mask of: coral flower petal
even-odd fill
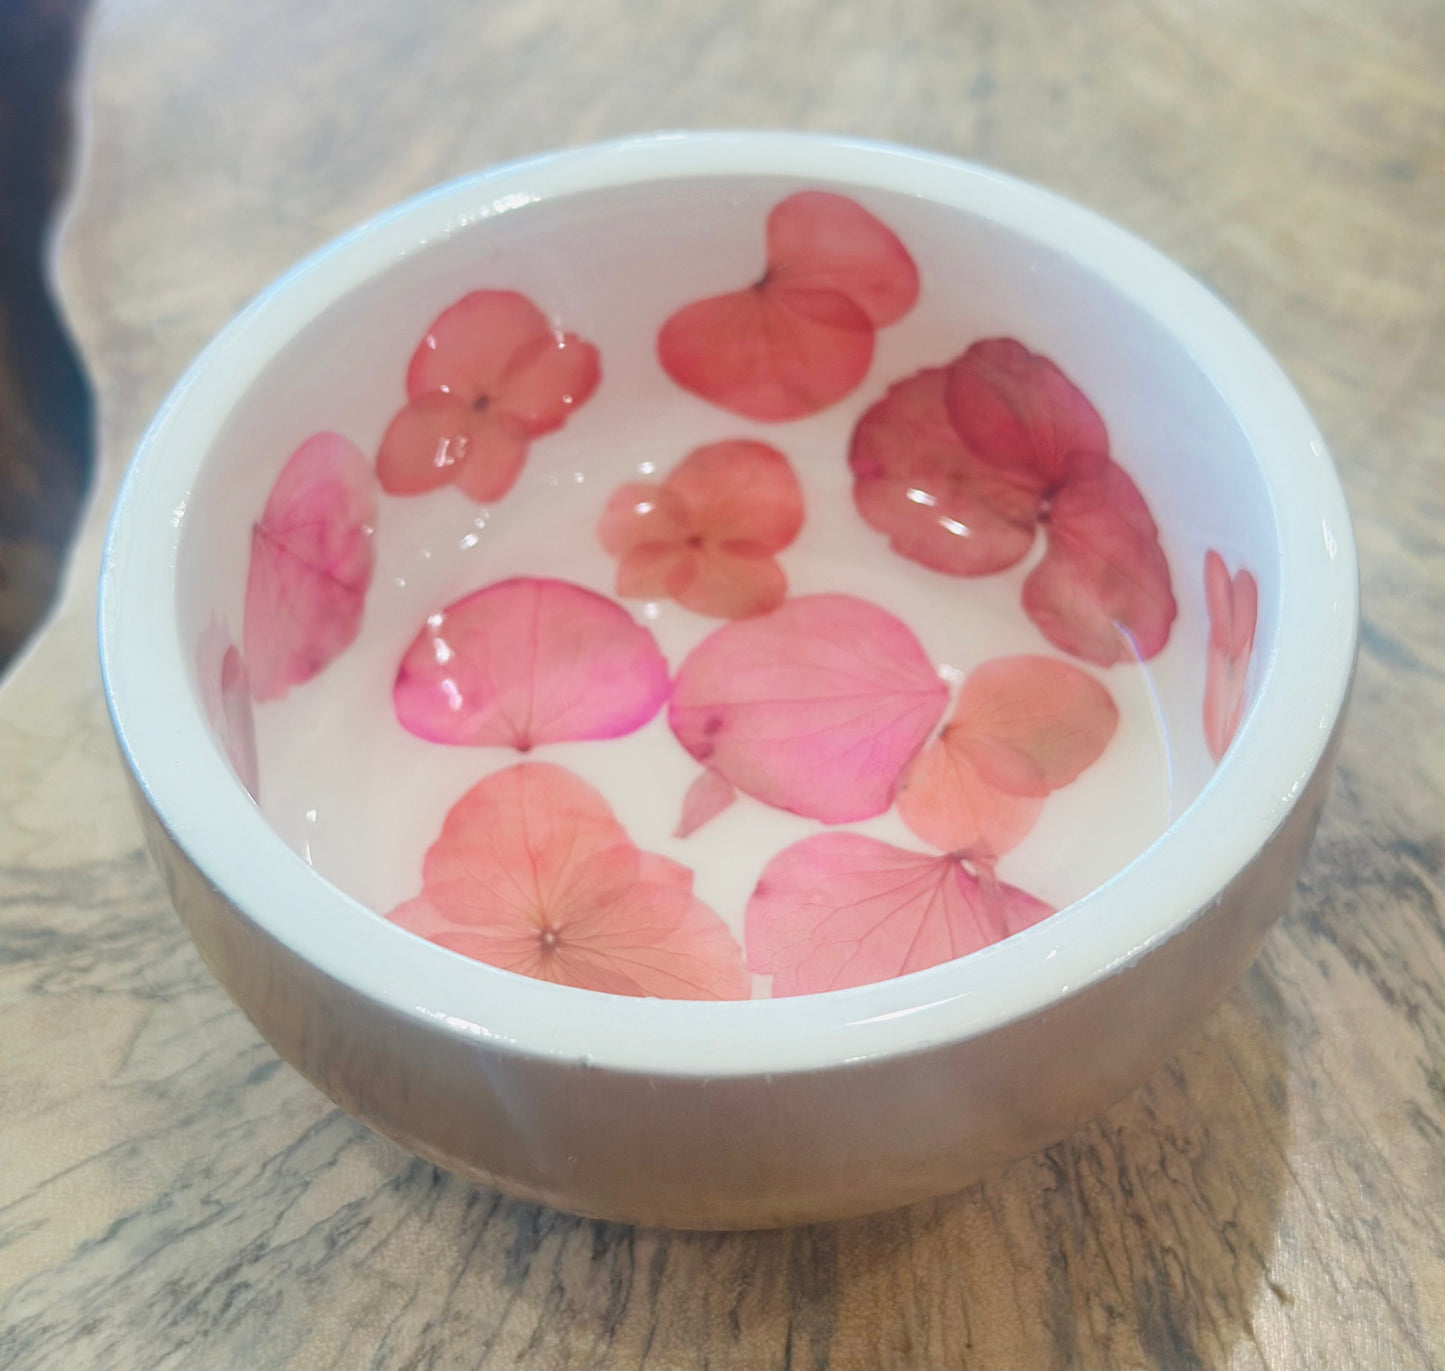
[[[960,439],[983,460],[1022,479],[1030,479],[1043,494],[1068,482],[1098,474],[1109,457],[1108,437],[1102,419],[1087,398],[1048,357],[1033,352],[1013,338],[985,339],[970,346],[948,369],[945,403]]]
[[[422,895],[399,905],[388,917],[402,926],[449,949],[502,968],[548,981],[607,993],[694,999],[746,998],[751,985],[737,944],[719,917],[692,895],[690,872],[675,862],[636,850],[598,792],[561,767],[526,762],[487,777],[454,804],[424,862]]]
[[[1015,887],[997,881],[987,870],[974,875],[954,856],[925,856],[853,833],[825,833],[804,840],[784,850],[767,864],[747,907],[745,937],[749,967],[772,977],[775,996],[815,993],[876,982],[931,967],[975,951],[1041,921],[1054,911],[1047,905]]]
[[[868,317],[854,301],[837,292],[760,285],[686,305],[664,323],[657,340],[658,357],[665,371],[681,387],[730,412],[760,421],[783,421],[805,417],[831,405],[854,389],[867,373],[874,350],[874,329]]]
[[[1094,477],[1069,483],[1058,493],[1046,517],[1049,544],[1046,555],[1024,583],[1023,608],[1050,641],[1063,650],[1101,665],[1152,657],[1165,646],[1176,611],[1168,564],[1159,542],[1157,528],[1140,492],[1124,470],[1111,461]]]
[[[350,645],[358,633],[374,565],[373,532],[377,515],[375,480],[369,463],[352,442],[332,432],[308,438],[289,458],[272,489],[260,521],[254,526],[246,591],[243,639],[252,692],[258,702],[283,697],[291,687],[313,678]]]
[[[496,391],[519,353],[529,346],[553,338],[553,329],[539,310],[525,296],[513,291],[482,290],[471,292],[446,309],[435,320],[413,354],[407,374],[407,395],[412,399],[436,391],[448,392],[469,403]]]
[[[1011,479],[1008,473],[979,459],[956,433],[944,402],[947,371],[933,367],[897,383],[861,417],[853,433],[849,457],[856,506],[868,525],[888,535],[894,551],[935,570],[964,577],[991,574],[1019,562],[1034,543],[1038,496],[1031,482]]]
[[[725,625],[706,638],[684,661],[676,679],[668,723],[690,754],[745,792],[772,805],[827,822],[845,822],[881,813],[889,806],[897,777],[939,720],[948,699],[946,690],[912,632],[894,616],[867,602],[845,595],[818,595],[789,600],[773,613]]]
[[[739,619],[768,613],[783,603],[787,592],[786,577],[774,558],[744,545],[740,552],[726,546],[705,548],[695,555],[685,580],[670,592],[680,605],[697,613],[716,618]]]
[[[660,485],[628,483],[611,498],[598,525],[599,540],[607,551],[620,558],[616,582],[618,595],[653,599],[672,598],[695,613],[736,619],[765,613],[777,607],[786,596],[786,577],[771,555],[795,539],[803,520],[802,492],[786,458],[774,448],[751,440],[732,440],[695,449]]]
[[[788,286],[837,291],[855,301],[876,328],[892,324],[903,317],[917,301],[920,283],[915,263],[896,235],[884,224],[852,199],[829,192],[803,191],[786,198],[771,211],[767,224],[769,279]]]
[[[524,464],[530,437],[518,420],[494,408],[480,410],[445,393],[432,393],[412,402],[398,412],[385,433],[377,456],[377,477],[387,494],[403,496],[422,493],[455,482],[473,499],[486,504],[501,498],[514,484]]]
[[[964,682],[948,725],[914,762],[900,782],[896,803],[902,819],[918,836],[940,848],[977,857],[998,857],[1012,848],[1031,830],[1050,791],[1066,786],[1101,755],[1117,728],[1118,711],[1105,687],[1072,664],[1039,655],[998,658],[975,669]]]
[[[1032,830],[1042,810],[1045,796],[1009,794],[986,781],[967,752],[949,745],[944,737],[932,741],[906,770],[897,790],[896,805],[903,822],[922,840],[942,850],[981,859],[994,859],[1011,850]]]
[[[771,445],[749,440],[730,440],[707,445],[692,452],[667,478],[664,488],[691,512],[692,530],[715,542],[740,541],[754,545],[759,551],[772,554],[786,547],[797,537],[803,523],[803,494],[787,458]]]
[[[595,390],[600,379],[600,362],[597,348],[572,334],[549,334],[522,347],[500,379],[495,402],[502,411],[516,419],[530,436],[539,436],[560,427],[571,410],[585,402]]]
[[[614,602],[568,582],[517,577],[484,588],[431,615],[403,658],[393,691],[397,718],[409,731],[428,740],[452,744],[510,746],[525,752],[538,743],[623,736],[653,718],[668,695],[668,668],[651,634]]]

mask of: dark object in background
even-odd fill
[[[88,384],[55,310],[41,269],[48,225],[64,185],[71,152],[69,89],[79,28],[88,0],[0,0],[0,670],[4,669],[50,605],[89,480],[92,463],[92,406]]]

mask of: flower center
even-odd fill
[[[477,396],[472,403],[472,408],[477,412],[483,412],[489,407],[491,400],[488,395],[484,394]]]
[[[695,534],[688,537],[685,541],[685,546],[690,549],[699,549],[703,547],[705,540],[703,536]]]
[[[560,939],[557,931],[549,927],[544,927],[539,936],[539,942],[543,952],[555,952],[560,945]]]

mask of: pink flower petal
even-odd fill
[[[236,774],[253,799],[258,798],[258,762],[249,678],[243,659],[224,628],[213,618],[202,634],[197,649],[197,674],[202,698],[211,727],[224,748]]]
[[[685,501],[662,485],[639,482],[624,484],[609,500],[598,525],[599,541],[607,553],[620,558],[638,548],[683,543],[693,534],[691,511]]]
[[[1023,592],[1024,609],[1050,641],[1063,650],[1101,665],[1152,657],[1165,646],[1176,611],[1168,566],[1146,503],[1129,476],[1111,460],[1094,478],[1069,482],[1059,491],[1045,517],[1049,543],[1047,554],[1026,580]]]
[[[407,395],[412,399],[436,391],[449,392],[469,404],[479,398],[494,393],[519,352],[531,344],[544,342],[554,336],[546,317],[524,296],[514,291],[479,290],[463,297],[438,315],[412,356],[407,375]]]
[[[1207,650],[1206,683],[1203,712],[1205,736],[1212,757],[1217,761],[1223,757],[1242,719],[1246,700],[1245,687],[1257,622],[1258,588],[1252,573],[1242,568],[1231,578],[1220,555],[1210,549],[1205,558],[1206,603],[1210,620],[1210,635]]]
[[[685,660],[677,676],[668,722],[691,755],[745,792],[775,806],[828,822],[845,822],[881,813],[888,807],[898,775],[939,721],[948,694],[913,634],[897,618],[864,601],[844,595],[817,595],[787,601],[771,614],[726,625],[705,639]]]
[[[836,291],[854,300],[877,329],[902,319],[917,301],[919,290],[918,270],[903,244],[887,226],[851,199],[827,191],[802,191],[786,198],[773,209],[767,221],[768,279],[788,286]]]
[[[1106,689],[1079,668],[1050,657],[1017,656],[995,659],[973,670],[963,685],[949,723],[905,773],[898,790],[897,807],[905,823],[922,839],[948,851],[992,859],[1010,850],[1033,828],[1047,793],[1070,783],[1101,755],[1117,728],[1118,711]]]
[[[454,805],[424,862],[422,894],[391,911],[394,922],[451,950],[521,974],[604,993],[696,999],[747,998],[751,985],[736,942],[716,914],[691,895],[691,874],[679,864],[635,849],[600,795],[571,773],[552,765],[525,762],[484,779]]]
[[[569,412],[586,401],[595,390],[601,377],[598,348],[572,334],[551,334],[533,341],[518,351],[499,382],[495,402],[501,410],[518,420],[530,435],[539,436],[561,427]]]
[[[856,505],[867,524],[888,535],[893,550],[932,569],[955,575],[974,576],[998,572],[1018,562],[1033,546],[1039,497],[1031,481],[1013,481],[1008,473],[979,459],[962,441],[949,418],[944,399],[947,371],[932,367],[897,383],[861,417],[854,431],[849,456]]]
[[[383,491],[400,497],[424,493],[453,482],[481,504],[496,501],[508,492],[521,472],[528,451],[529,436],[519,421],[496,409],[477,410],[470,404],[443,393],[429,393],[409,403],[398,412],[385,433],[378,453],[376,470]]]
[[[1041,494],[1053,491],[1066,482],[1098,474],[1108,459],[1108,439],[1103,421],[1085,396],[1052,361],[1011,338],[991,338],[974,344],[948,368],[946,404],[954,426],[962,441],[984,461],[1034,483]]]
[[[409,731],[428,740],[459,745],[510,746],[525,752],[538,743],[616,737],[635,731],[655,715],[668,695],[668,668],[652,636],[613,601],[569,583],[552,579],[516,578],[488,586],[431,615],[402,660],[393,692],[397,718]]]
[[[896,795],[896,807],[905,824],[922,840],[946,852],[977,859],[993,860],[1011,850],[1033,829],[1042,810],[1045,796],[1009,794],[986,781],[967,752],[949,745],[942,736],[929,744],[903,773]]]
[[[746,912],[747,963],[753,971],[773,975],[774,996],[814,993],[876,982],[931,967],[983,948],[1048,917],[1053,909],[1017,888],[998,882],[988,870],[973,875],[956,857],[915,854],[854,833],[826,833],[797,842],[767,863]]]
[[[351,442],[332,432],[308,438],[289,458],[272,489],[260,521],[253,528],[244,617],[245,656],[256,701],[280,698],[292,687],[313,678],[350,645],[358,633],[374,565],[373,531],[377,515],[374,477],[369,463]]]
[[[796,419],[821,411],[852,391],[866,375],[874,352],[874,329],[866,313],[848,297],[834,291],[801,290],[763,283],[729,294],[708,298],[683,307],[665,322],[656,341],[661,367],[679,386],[724,409],[754,420],[781,421]]]
[[[673,837],[686,838],[736,801],[736,789],[732,784],[716,772],[710,769],[702,771],[686,792],[681,816]]]

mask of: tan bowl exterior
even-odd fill
[[[1321,761],[1282,825],[1215,901],[1124,968],[1035,1014],[974,1037],[898,1056],[814,1071],[715,1078],[626,1074],[500,1050],[457,1031],[406,1016],[325,975],[266,933],[204,878],[136,787],[140,818],[176,908],[211,971],[279,1054],[348,1113],[443,1168],[514,1195],[596,1218],[689,1229],[763,1228],[855,1216],[955,1191],[994,1167],[1058,1141],[1145,1079],[1207,1014],[1255,956],[1266,933],[1286,907],[1323,806],[1342,726],[1338,722]]]

